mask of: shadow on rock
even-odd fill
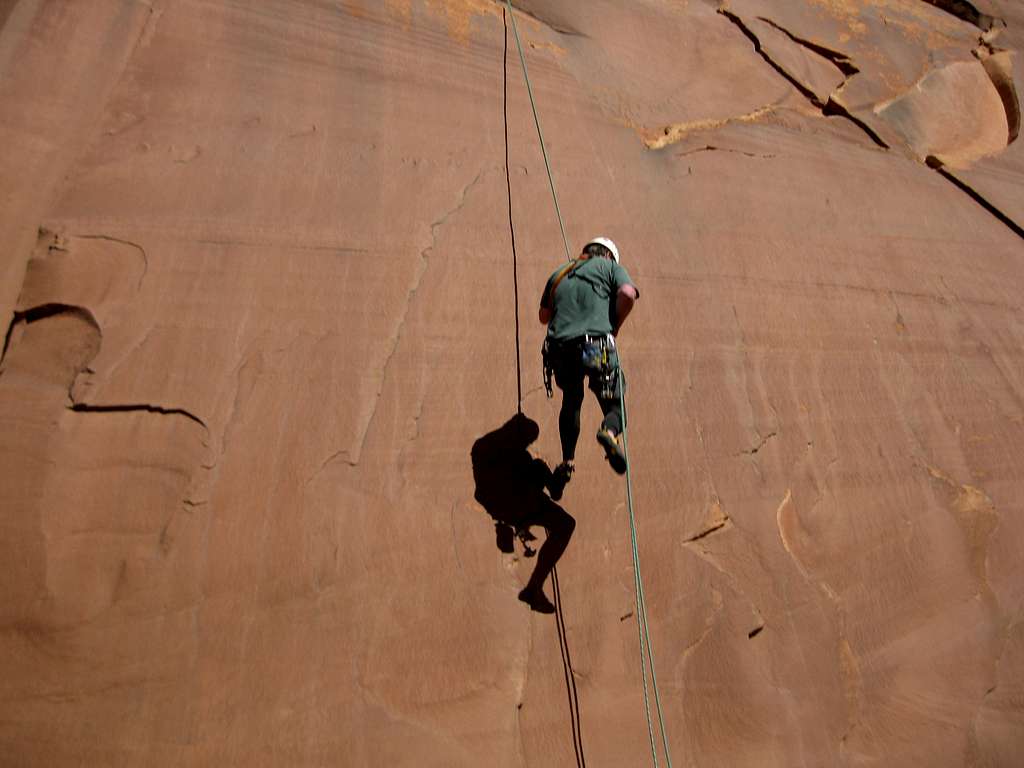
[[[553,478],[551,470],[543,460],[532,456],[527,448],[540,436],[537,423],[520,413],[474,442],[471,453],[474,478],[476,488],[474,496],[495,522],[496,542],[501,552],[512,553],[516,536],[522,541],[527,558],[536,554],[530,544],[536,539],[530,532],[530,526],[543,526],[547,532],[546,539],[537,552],[537,563],[527,584],[518,597],[537,612],[554,613],[554,607],[543,591],[543,584],[566,548],[575,527],[575,520],[546,494]]]

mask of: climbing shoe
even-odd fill
[[[551,614],[555,612],[555,607],[548,599],[541,589],[532,589],[529,587],[522,589],[517,598],[528,605],[533,611],[544,614]]]
[[[554,470],[548,484],[550,495],[554,501],[558,501],[562,498],[565,487],[571,479],[574,469],[574,464],[570,462],[562,462]]]
[[[619,474],[625,474],[627,466],[625,452],[622,445],[622,436],[617,434],[606,428],[602,428],[597,433],[597,440],[604,448],[606,453],[606,457],[614,471]]]

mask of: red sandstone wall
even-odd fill
[[[7,765],[567,765],[576,760],[556,623],[515,600],[535,561],[496,549],[492,521],[475,499],[471,446],[517,412],[515,311],[505,172],[505,124],[518,255],[524,411],[541,426],[534,456],[558,461],[557,407],[541,390],[536,300],[562,249],[521,74],[500,3],[483,0],[6,0],[0,3],[0,295],[7,336],[0,374],[0,751]],[[572,246],[597,233],[614,237],[643,295],[620,340],[629,381],[630,445],[649,614],[674,764],[700,766],[1017,766],[1024,744],[1024,580],[1022,572],[1024,157],[1018,140],[1024,13],[1012,0],[928,3],[921,0],[516,0],[519,22]],[[558,574],[585,756],[591,765],[643,765],[649,758],[640,682],[625,490],[590,438],[598,410],[587,402],[577,473],[561,504],[578,524]],[[503,110],[503,47],[508,39],[508,108]]]

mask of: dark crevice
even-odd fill
[[[5,334],[2,350],[0,350],[0,370],[2,370],[2,366],[8,350],[14,330],[18,322],[18,313],[14,312],[12,316]]]
[[[737,15],[723,8],[718,11],[732,22],[751,42],[756,52],[774,69],[814,105],[820,109],[825,107],[815,93],[789,73],[763,50],[760,40],[745,24]]]
[[[2,353],[0,353],[0,365],[4,360],[8,352],[14,330],[20,323],[29,324],[63,314],[71,314],[77,316],[93,327],[99,333],[100,327],[96,319],[91,312],[83,307],[58,303],[46,303],[26,310],[14,312],[5,335]]]
[[[755,455],[762,449],[769,440],[777,436],[778,432],[771,432],[761,439],[758,445],[750,449],[742,451],[743,454],[750,455]]]
[[[998,22],[1002,22],[1002,20],[981,12],[971,3],[964,0],[922,0],[926,3],[950,14],[965,22],[973,25],[984,31],[990,30]]]
[[[852,62],[847,55],[795,35],[769,18],[763,17],[756,17],[760,20],[784,34],[797,44],[808,49],[831,62],[847,77],[857,74],[861,71]]]
[[[309,478],[304,485],[308,485],[320,475],[328,466],[333,464],[336,460],[340,460],[346,465],[354,468],[358,466],[358,461],[354,461],[348,458],[350,452],[346,448],[335,452],[322,462],[321,466]]]
[[[748,633],[748,639],[753,639],[763,631],[766,625],[761,625],[756,627],[749,632]]]
[[[78,413],[108,413],[131,412],[142,412],[166,415],[177,415],[182,416],[202,426],[204,430],[209,431],[205,422],[201,419],[187,410],[179,408],[167,408],[148,404],[102,405],[89,405],[81,403],[74,403],[67,408]]]
[[[713,525],[701,532],[683,541],[688,544],[701,540],[722,529],[731,522],[727,516],[725,519]]]
[[[761,154],[735,149],[725,147],[721,147],[709,144],[702,147],[698,147],[684,152],[677,153],[676,157],[682,157],[703,152],[709,152],[718,151],[739,154],[746,157],[764,159],[772,159],[777,156],[773,154]]]
[[[862,120],[851,113],[843,106],[837,102],[830,96],[822,111],[825,116],[838,116],[846,119],[853,123],[858,127],[879,147],[885,149],[891,149],[890,145],[886,142],[870,127]]]
[[[830,96],[825,103],[809,88],[788,72],[765,52],[757,35],[753,33],[737,15],[721,7],[717,12],[727,18],[750,40],[758,54],[808,100],[811,104],[820,109],[823,115],[827,117],[837,116],[845,118],[856,125],[880,148],[889,149],[889,145],[863,121],[853,116],[849,111]],[[826,56],[831,61],[839,66],[834,59]]]
[[[980,61],[1002,102],[1006,116],[1008,128],[1007,146],[1012,143],[1018,138],[1020,132],[1021,118],[1020,104],[1012,73],[1012,63],[1007,52],[996,51],[990,46],[984,44],[973,52]]]
[[[12,337],[14,328],[20,324],[29,324],[62,315],[74,315],[95,330],[98,337],[103,337],[100,325],[92,313],[84,307],[57,303],[49,303],[40,305],[21,311],[15,311],[4,341],[3,356],[0,356],[0,364],[5,359]],[[80,413],[144,412],[165,415],[180,415],[199,425],[209,434],[209,428],[202,419],[185,409],[179,408],[170,408],[149,404],[91,405],[74,401],[73,380],[68,395],[71,404],[67,406],[68,410]],[[85,361],[76,373],[94,373]]]
[[[953,174],[944,169],[942,161],[933,156],[929,156],[925,159],[927,165],[970,197],[983,208],[1021,238],[1024,239],[1024,228],[992,204],[979,193]]]

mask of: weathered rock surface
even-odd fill
[[[515,231],[524,412],[542,428],[533,455],[558,461],[557,404],[543,396],[535,306],[544,280],[564,254],[504,4],[487,0],[8,0],[0,3],[0,310],[8,327],[0,373],[0,557],[0,749],[8,765],[566,765],[578,760],[572,726],[591,765],[641,765],[650,759],[641,687],[625,490],[590,438],[598,408],[587,401],[577,474],[560,504],[577,522],[557,575],[573,684],[569,686],[555,618],[531,613],[516,598],[535,561],[495,547],[495,525],[475,497],[471,447],[517,413],[516,306],[505,169],[506,145]],[[1018,766],[1024,745],[1024,477],[1024,157],[1019,139],[1024,12],[1013,0],[516,0],[516,13],[572,248],[599,232],[615,238],[643,296],[620,339],[629,385],[630,450],[649,618],[674,765],[706,766]]]

